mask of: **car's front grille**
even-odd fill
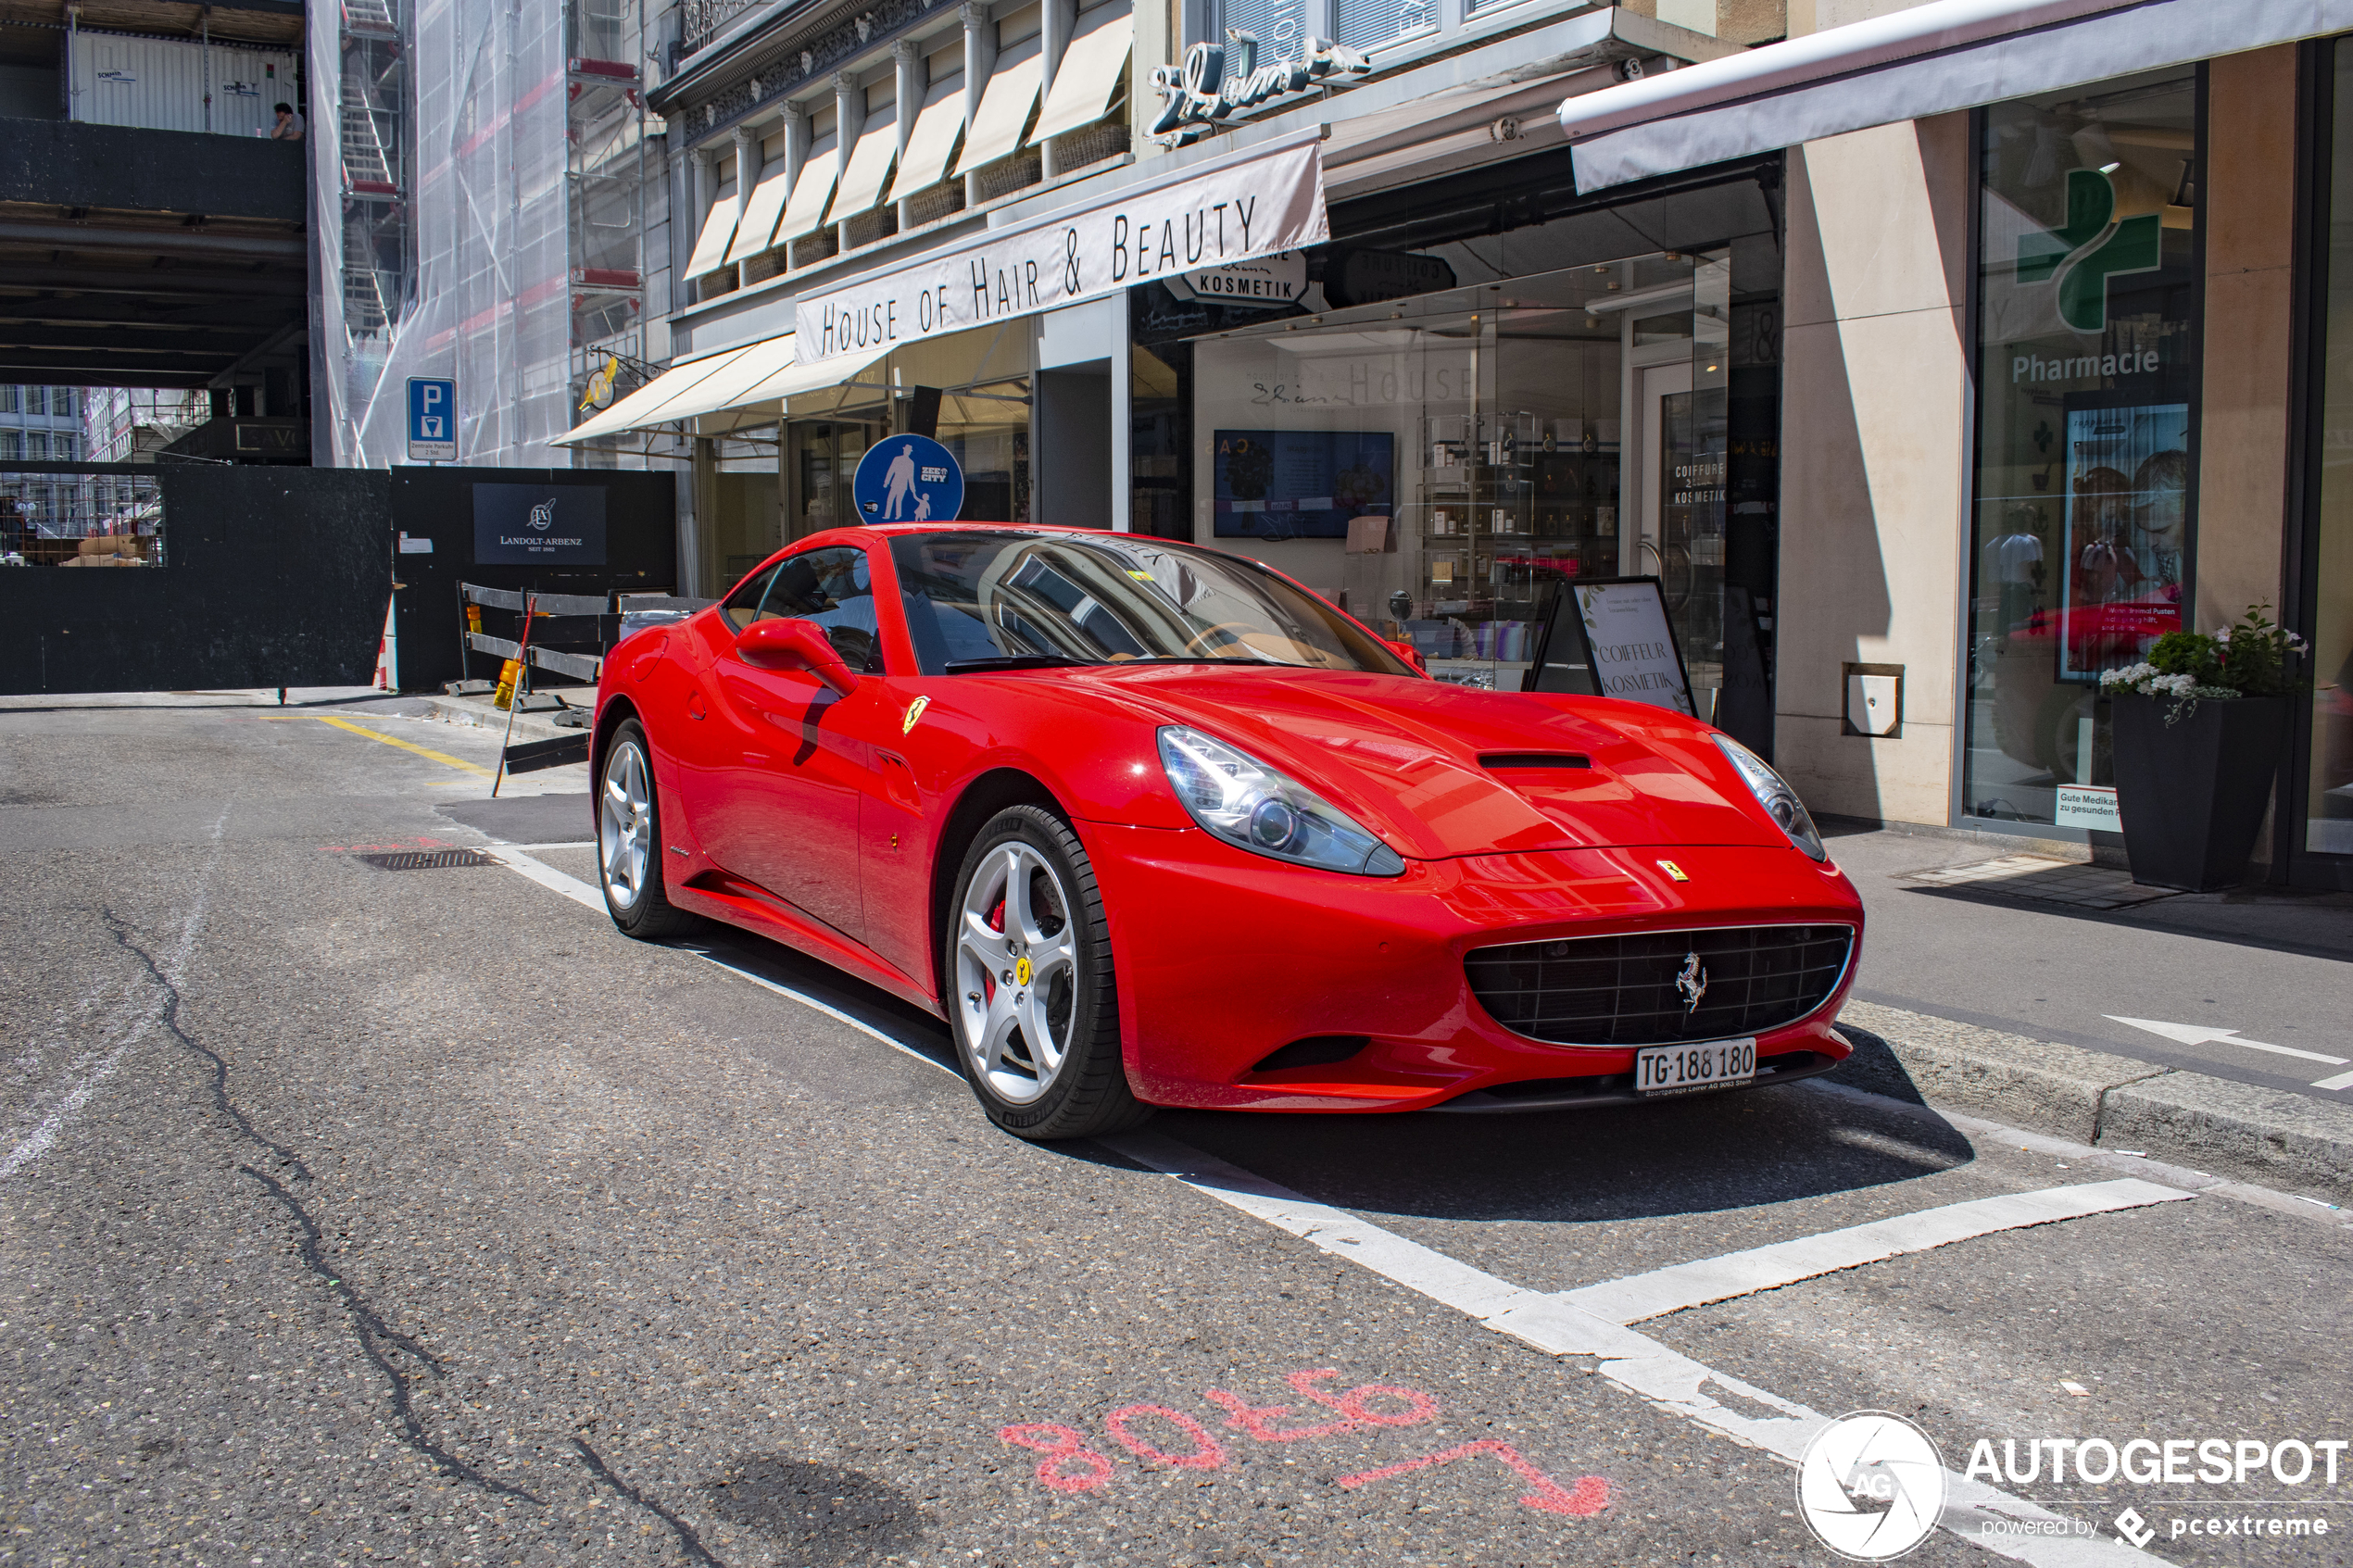
[[[1496,1021],[1522,1035],[1551,1043],[1624,1047],[1755,1035],[1802,1019],[1828,999],[1847,965],[1854,933],[1847,925],[1825,924],[1729,927],[1520,943],[1474,949],[1466,959],[1466,976],[1474,995]]]

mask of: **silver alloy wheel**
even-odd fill
[[[1068,915],[1073,905],[1053,867],[1031,845],[1014,838],[998,846],[975,868],[960,908],[956,954],[959,1035],[974,1072],[1000,1101],[1029,1104],[1049,1091],[1067,1057],[1077,975],[1075,936]]]
[[[634,740],[623,740],[617,745],[606,766],[599,812],[599,848],[605,892],[616,909],[633,909],[643,894],[652,853],[653,822],[652,789],[644,754]]]

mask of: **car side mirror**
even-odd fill
[[[736,637],[735,651],[745,663],[765,670],[795,670],[808,672],[838,694],[848,696],[857,689],[857,679],[821,628],[804,618],[772,618],[753,621]]]
[[[1427,664],[1424,657],[1415,644],[1409,641],[1384,639],[1387,646],[1418,672],[1427,673]]]

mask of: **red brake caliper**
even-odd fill
[[[1001,896],[987,918],[987,923],[991,930],[1001,935],[1004,929],[1005,912],[1005,900]],[[997,983],[992,970],[984,969],[984,1006],[992,1003]]]

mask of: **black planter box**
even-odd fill
[[[2200,699],[2189,714],[2168,726],[2173,698],[2119,694],[2112,701],[2114,764],[2122,829],[2133,879],[2141,884],[2205,892],[2240,884],[2270,799],[2289,717],[2285,698]]]

